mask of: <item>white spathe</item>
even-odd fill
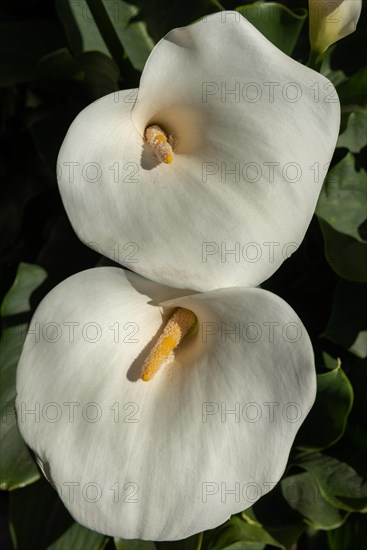
[[[91,529],[116,537],[155,540],[181,539],[223,523],[230,515],[245,509],[270,490],[283,474],[294,437],[314,401],[316,386],[313,352],[308,335],[294,311],[279,297],[261,289],[233,288],[183,296],[184,292],[164,287],[118,268],[104,267],[90,270],[74,275],[54,288],[41,303],[32,320],[17,371],[17,413],[19,429],[25,441],[34,451],[44,471],[55,485],[64,504],[77,521]],[[174,307],[188,308],[197,315],[198,331],[187,338],[171,364],[164,366],[150,382],[143,382],[139,377],[143,363],[162,324],[162,307],[167,316]]]
[[[273,45],[237,12],[220,12],[190,26],[171,31],[155,47],[146,63],[138,90],[127,90],[105,96],[82,111],[71,125],[58,156],[58,181],[63,202],[74,229],[81,240],[110,258],[152,280],[179,288],[190,288],[201,291],[237,286],[256,286],[273,274],[281,264],[301,243],[314,211],[321,186],[334,150],[339,128],[340,106],[333,85],[324,77],[287,56]],[[174,161],[169,165],[157,163],[143,139],[144,130],[150,123],[157,123],[177,139]]]
[[[311,47],[312,51],[322,54],[334,43],[354,32],[361,13],[362,5],[362,0],[334,0],[330,1],[322,0],[309,0],[309,34]]]

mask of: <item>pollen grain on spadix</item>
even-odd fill
[[[165,326],[161,335],[145,361],[141,377],[143,381],[149,381],[166,361],[173,356],[174,351],[197,321],[195,314],[190,310],[183,308],[178,308],[172,315]]]
[[[144,136],[147,143],[152,149],[158,161],[166,164],[170,164],[173,162],[174,156],[173,148],[174,140],[172,136],[167,136],[166,134],[158,125],[154,124],[155,125],[148,126],[145,131]]]

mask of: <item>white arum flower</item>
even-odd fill
[[[295,435],[313,403],[316,385],[313,352],[309,337],[294,311],[277,296],[257,288],[230,288],[188,295],[181,291],[165,287],[118,268],[107,267],[88,270],[71,277],[52,290],[39,306],[33,318],[17,371],[17,415],[20,432],[75,519],[91,529],[116,537],[155,540],[181,539],[223,523],[230,515],[245,509],[270,490],[282,476]],[[192,330],[192,319],[183,332],[190,331],[175,352],[168,354],[169,339],[182,329],[174,326],[152,360],[152,350],[162,325],[176,309],[176,317],[196,319]],[[152,368],[159,353],[164,364],[148,382],[141,380],[142,373]]]
[[[67,213],[79,238],[105,255],[150,279],[168,285],[202,291],[235,286],[256,286],[268,278],[301,243],[314,211],[321,186],[334,150],[339,128],[340,107],[333,85],[321,75],[291,59],[273,45],[237,12],[220,12],[190,26],[171,31],[157,44],[146,63],[138,90],[126,90],[105,96],[82,111],[71,125],[60,151],[58,162],[58,177],[61,194]]]
[[[334,43],[354,32],[361,13],[362,5],[362,0],[333,0],[329,1],[323,0],[309,0],[309,11],[310,15],[309,30],[311,49],[318,54],[322,54]]]

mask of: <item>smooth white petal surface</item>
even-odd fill
[[[339,128],[339,102],[332,84],[321,75],[291,59],[275,47],[237,12],[222,12],[190,26],[174,30],[159,42],[148,59],[141,80],[137,102],[133,103],[134,91],[129,90],[106,96],[86,108],[71,125],[60,152],[58,162],[58,179],[63,202],[75,230],[82,241],[98,249],[105,255],[155,281],[181,288],[200,290],[237,286],[255,286],[267,279],[301,242],[313,213],[322,183],[332,156]],[[143,131],[149,123],[158,123],[178,139],[173,164],[157,164],[143,140]]]
[[[312,348],[307,333],[293,310],[278,297],[260,289],[224,289],[181,297],[174,292],[117,268],[99,268],[75,275],[58,286],[44,299],[34,316],[26,341],[17,372],[17,401],[18,423],[22,436],[38,457],[46,474],[53,480],[63,501],[77,521],[96,531],[119,537],[158,540],[180,539],[222,523],[232,514],[244,509],[270,490],[282,475],[294,437],[315,399],[315,374]],[[177,306],[191,309],[198,317],[198,330],[184,342],[174,361],[165,367],[148,383],[139,379],[140,369],[163,320],[157,302],[166,298],[165,311]],[[68,328],[74,325],[72,339]]]
[[[332,44],[354,32],[361,13],[362,5],[362,0],[334,0],[330,2],[323,0],[309,0],[309,32],[311,49],[322,54]]]

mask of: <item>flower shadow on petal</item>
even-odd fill
[[[144,143],[143,146],[140,165],[143,170],[149,171],[159,166],[161,163],[156,157],[151,149],[147,143]]]
[[[186,289],[182,290],[165,287],[143,279],[132,272],[125,271],[125,274],[131,285],[138,293],[146,295],[150,298],[148,305],[160,309],[162,318],[161,326],[156,334],[138,355],[132,363],[127,372],[125,377],[131,382],[137,382],[141,377],[143,365],[151,350],[159,338],[168,320],[176,308],[174,305],[167,307],[160,306],[162,302],[184,296],[196,294],[194,291]],[[182,351],[186,348],[184,341],[182,344]]]

